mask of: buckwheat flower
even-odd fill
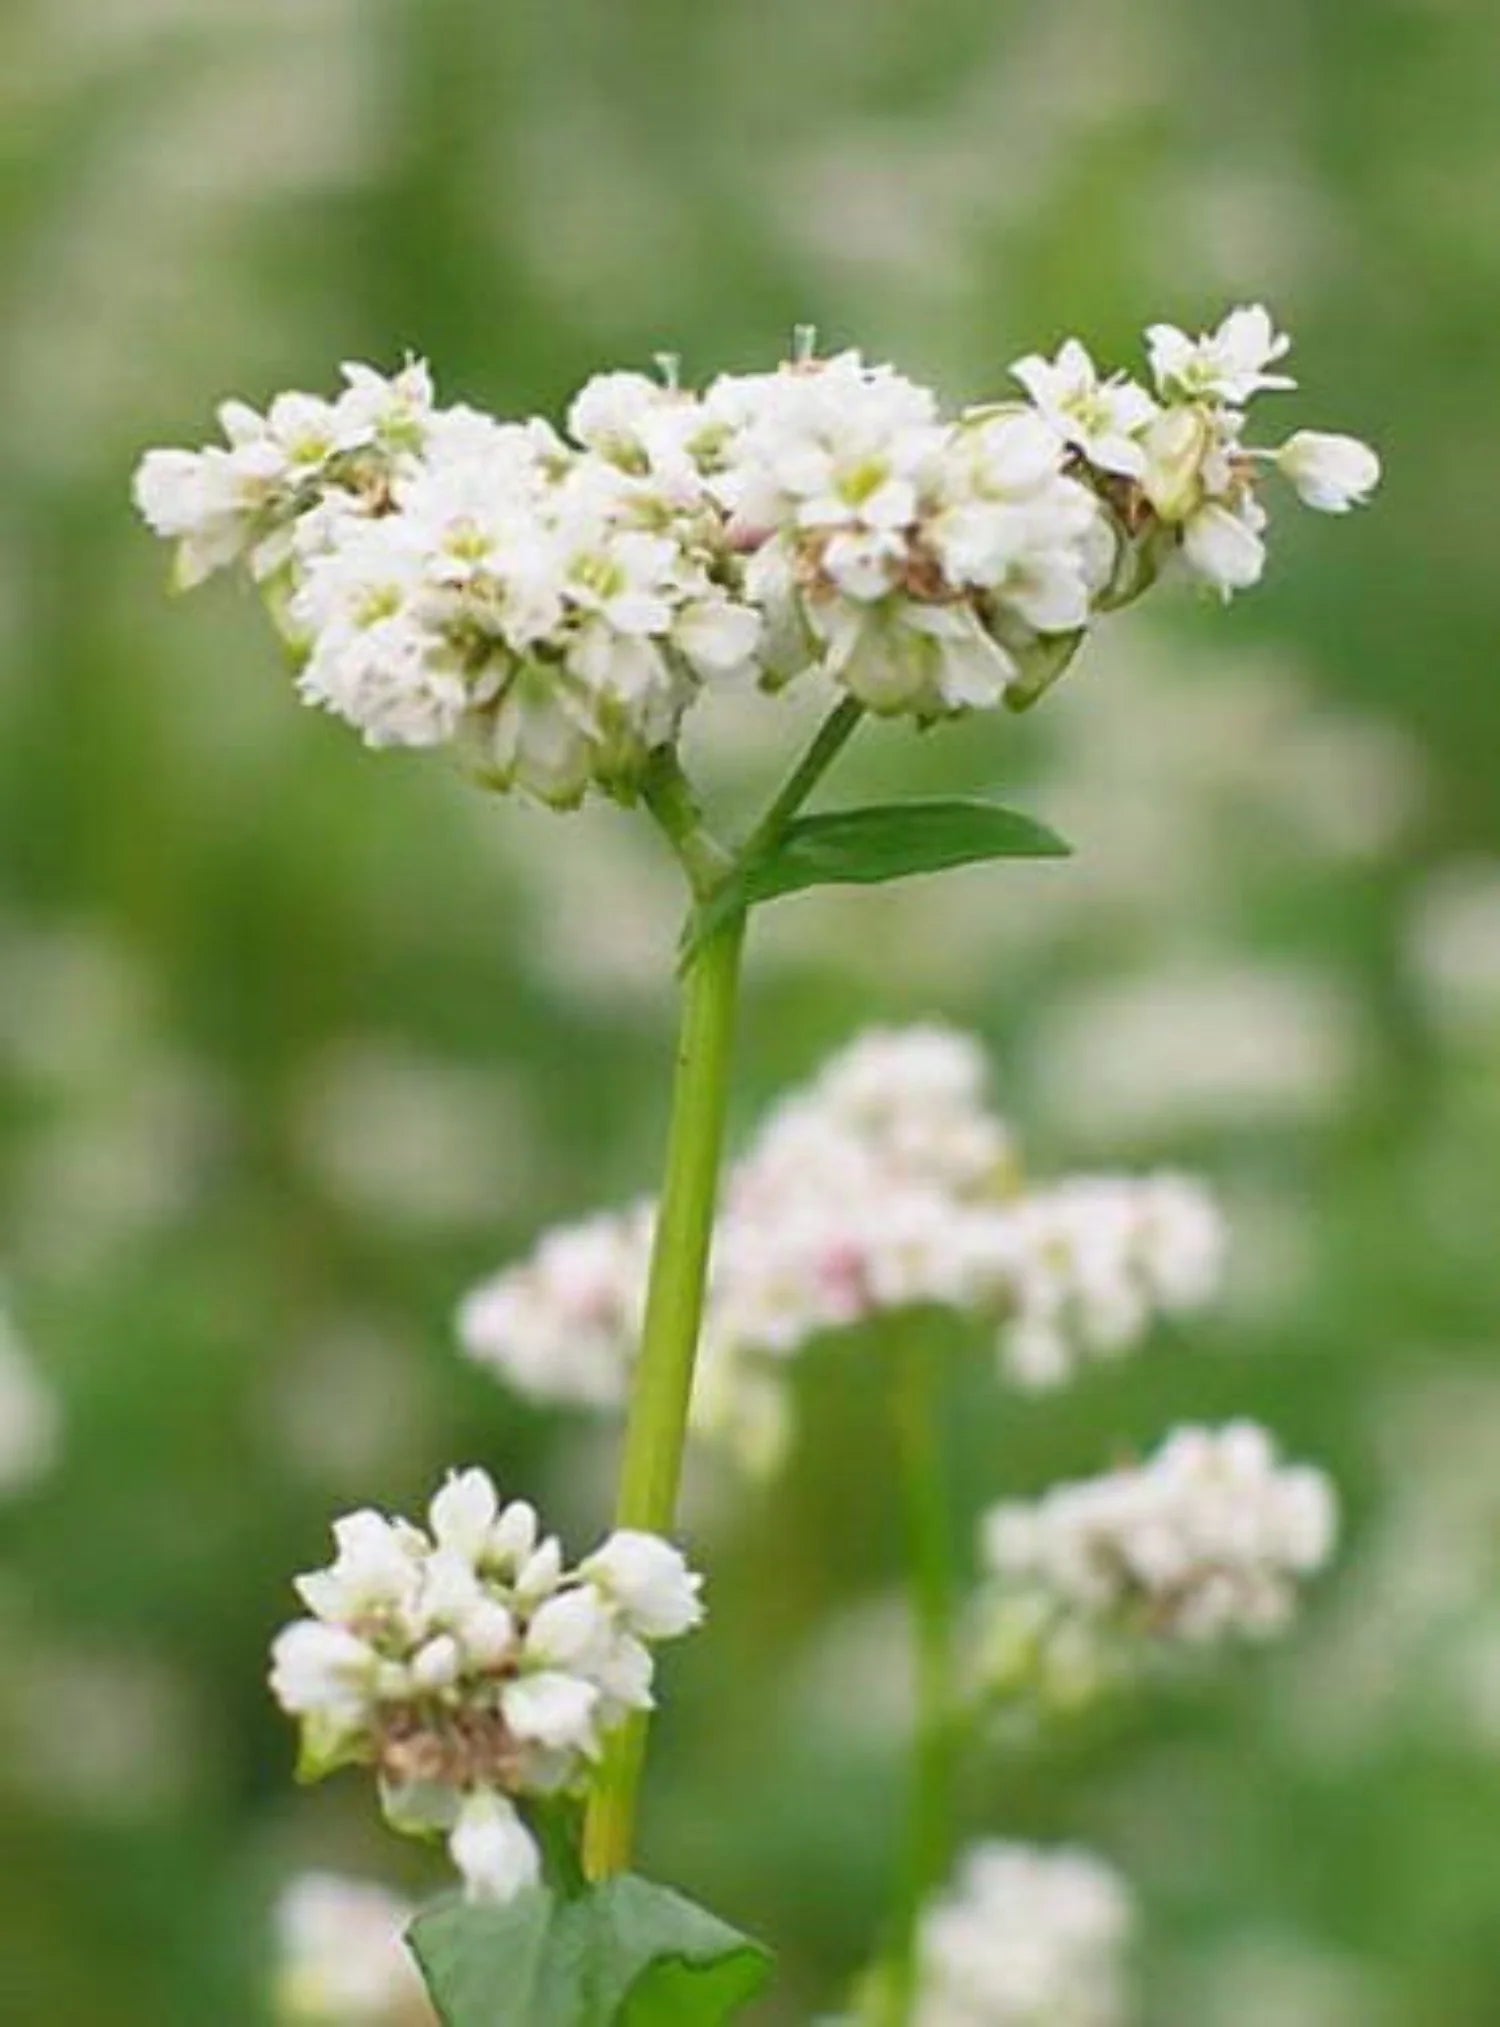
[[[539,1882],[541,1873],[539,1848],[509,1801],[493,1792],[482,1792],[465,1801],[447,1841],[450,1855],[463,1880],[466,1898],[474,1902],[505,1903]]]
[[[887,366],[871,366],[853,351],[776,373],[723,378],[707,393],[706,410],[728,435],[724,472],[716,487],[742,531],[772,530],[790,523],[806,529],[898,529],[915,519],[920,486],[944,443],[934,395]]]
[[[982,1529],[983,1555],[992,1579],[981,1637],[981,1671],[1004,1688],[1028,1673],[1045,1696],[1056,1691],[1052,1677],[1058,1642],[1096,1646],[1100,1676],[1144,1662],[1155,1649],[1263,1639],[1284,1630],[1295,1611],[1299,1587],[1329,1562],[1336,1533],[1336,1504],[1328,1479],[1315,1467],[1283,1464],[1269,1435],[1254,1423],[1236,1422],[1219,1429],[1188,1427],[1174,1431],[1147,1462],[1053,1488],[1034,1502],[1008,1502],[991,1510]]]
[[[1025,1181],[1010,1131],[990,1102],[985,1054],[972,1038],[932,1025],[864,1034],[775,1106],[726,1177],[716,1232],[692,1414],[694,1429],[753,1469],[767,1470],[784,1454],[790,1424],[789,1363],[817,1338],[905,1310],[940,1306],[998,1332],[999,1368],[1009,1382],[1033,1389],[1062,1384],[1090,1360],[1118,1357],[1142,1341],[1160,1318],[1190,1314],[1214,1300],[1224,1280],[1224,1220],[1206,1190],[1182,1175],[1080,1177],[1053,1186]],[[625,1401],[644,1311],[653,1211],[640,1206],[547,1234],[531,1257],[476,1288],[459,1309],[459,1335],[465,1351],[533,1400],[611,1408]]]
[[[1214,332],[1193,338],[1171,324],[1154,324],[1146,332],[1151,368],[1162,396],[1239,405],[1260,391],[1290,389],[1297,384],[1290,376],[1265,371],[1290,351],[1291,338],[1276,332],[1269,314],[1261,304],[1231,310]]]
[[[698,397],[671,384],[634,372],[607,372],[592,377],[574,398],[567,415],[568,434],[636,482],[635,490],[622,497],[645,510],[653,499],[674,511],[690,511],[705,504],[708,471],[715,462],[722,432]]]
[[[656,1536],[631,1530],[616,1531],[581,1567],[583,1573],[619,1610],[622,1620],[638,1638],[653,1639],[676,1637],[697,1627],[704,1615],[700,1599],[702,1579],[690,1570],[679,1550]]]
[[[1142,386],[1120,373],[1102,380],[1088,350],[1074,337],[1065,341],[1052,361],[1036,353],[1017,360],[1010,370],[1036,404],[1037,411],[1061,440],[1077,449],[1098,469],[1128,477],[1139,477],[1146,466],[1139,435],[1157,413],[1155,401]]]
[[[1127,2017],[1126,1958],[1135,1916],[1129,1892],[1113,1869],[1089,1853],[1064,1847],[1051,1850],[990,1840],[973,1847],[962,1858],[954,1884],[932,1902],[922,1916],[918,1939],[918,1984],[913,2017],[919,2027],[1122,2027]]]
[[[302,1767],[314,1779],[352,1762],[375,1771],[387,1820],[398,1830],[444,1836],[473,1896],[506,1898],[537,1877],[536,1849],[514,1804],[528,1797],[584,1792],[609,1736],[630,1712],[652,1704],[653,1642],[688,1631],[700,1619],[699,1582],[675,1549],[651,1536],[614,1536],[588,1564],[569,1569],[555,1537],[540,1538],[536,1511],[522,1501],[503,1505],[487,1472],[474,1468],[451,1474],[430,1503],[424,1528],[364,1511],[337,1522],[335,1563],[297,1580],[298,1593],[314,1616],[292,1623],[274,1641],[271,1687],[284,1708],[302,1723]]]
[[[1184,521],[1182,539],[1183,557],[1192,571],[1226,597],[1255,585],[1263,574],[1266,554],[1262,534],[1267,521],[1264,511],[1253,498],[1245,498],[1236,507],[1219,501],[1206,501]]]
[[[911,715],[926,721],[967,709],[988,709],[999,703],[1020,674],[1016,659],[984,630],[976,615],[963,606],[901,602],[860,604],[829,601],[809,605],[808,623],[823,646],[823,670],[876,716]]]
[[[417,1968],[402,1939],[417,1909],[378,1883],[315,1870],[295,1877],[278,1898],[274,1916],[277,1957],[272,2008],[280,2027],[419,2027],[433,2018]]]
[[[435,398],[432,375],[426,361],[410,359],[400,371],[388,377],[359,362],[345,362],[341,369],[347,386],[334,405],[337,431],[347,441],[377,443],[394,450],[418,453],[426,447]]]
[[[467,1355],[499,1372],[517,1390],[531,1399],[597,1407],[623,1402],[627,1371],[625,1347],[633,1340],[643,1312],[652,1226],[650,1206],[637,1206],[621,1214],[603,1214],[546,1234],[529,1260],[482,1283],[465,1298],[458,1313],[458,1336]]]
[[[1211,1195],[1190,1177],[1162,1173],[1144,1177],[1080,1177],[1021,1195],[975,1265],[979,1279],[992,1274],[991,1302],[1002,1311],[999,1347],[1002,1368],[1016,1385],[1044,1391],[1065,1381],[1088,1359],[1117,1357],[1137,1343],[1158,1316],[1191,1315],[1215,1299],[1223,1285],[1227,1246],[1223,1217]]]
[[[1290,480],[1304,503],[1322,512],[1345,513],[1353,506],[1365,504],[1382,476],[1379,457],[1366,443],[1347,435],[1304,430],[1294,433],[1274,455],[1277,468]]]
[[[1014,1168],[1016,1153],[1010,1129],[990,1108],[990,1069],[980,1042],[957,1030],[933,1022],[897,1029],[869,1028],[827,1061],[805,1094],[787,1100],[762,1129],[761,1152],[767,1164],[774,1162],[777,1144],[810,1111],[849,1130],[901,1174],[928,1179],[964,1192],[1002,1183]]]

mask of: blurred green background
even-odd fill
[[[221,585],[178,605],[126,495],[142,447],[203,438],[217,397],[331,384],[338,360],[427,353],[448,399],[554,409],[590,370],[676,348],[692,377],[775,357],[798,320],[972,397],[1000,387],[1008,359],[1076,329],[1123,362],[1156,316],[1195,326],[1263,297],[1298,339],[1286,418],[1370,435],[1387,456],[1388,487],[1357,525],[1283,514],[1267,586],[1223,614],[1184,595],[1114,625],[1044,712],[913,740],[872,733],[839,786],[961,784],[1013,792],[1075,838],[1070,867],[969,873],[897,894],[792,902],[758,928],[736,1103],[738,1127],[864,1022],[938,1015],[983,1032],[1036,1169],[1183,1162],[1223,1187],[1238,1241],[1224,1315],[1047,1405],[1000,1397],[978,1347],[955,1361],[955,1504],[1090,1469],[1174,1419],[1253,1411],[1339,1474],[1351,1521],[1343,1566],[1286,1649],[991,1765],[968,1795],[973,1828],[1092,1841],[1131,1877],[1144,1903],[1141,2016],[1155,2027],[1491,2027],[1500,2016],[1500,832],[1496,526],[1485,474],[1499,457],[1500,13],[1486,0],[1264,0],[1255,9],[1171,0],[814,0],[690,6],[686,0],[9,0],[0,19],[0,1267],[11,1317],[0,1381],[0,2020],[64,2027],[233,2027],[263,2020],[273,1897],[300,1867],[327,1864],[423,1891],[438,1872],[380,1832],[360,1781],[295,1792],[288,1731],[263,1690],[266,1644],[335,1512],[366,1500],[410,1510],[449,1460],[484,1458],[582,1540],[608,1509],[610,1431],[521,1410],[452,1353],[455,1296],[551,1222],[647,1185],[663,1127],[675,894],[649,839],[609,809],[569,821],[485,800],[434,763],[366,755],[341,727],[297,709],[253,600]],[[781,1947],[773,2021],[829,2007],[873,1942],[901,1794],[895,1527],[870,1361],[846,1346],[809,1362],[805,1442],[775,1485],[697,1489],[694,1540],[713,1564],[714,1634],[673,1666],[649,1827],[649,1864]],[[732,795],[766,784],[778,760],[765,724],[728,718],[702,756]]]

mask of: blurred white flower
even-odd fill
[[[1338,1513],[1330,1481],[1317,1468],[1282,1464],[1270,1436],[1256,1424],[1241,1421],[1216,1429],[1188,1427],[1175,1430],[1146,1463],[1052,1488],[1033,1502],[1007,1502],[994,1508],[984,1522],[982,1542],[991,1585],[978,1628],[980,1676],[1001,1691],[1034,1688],[1052,1697],[1059,1640],[1064,1687],[1088,1683],[1088,1649],[1097,1644],[1100,1680],[1159,1644],[1214,1645],[1236,1638],[1262,1639],[1284,1630],[1295,1608],[1299,1585],[1325,1567],[1333,1552]]]
[[[60,1405],[54,1392],[39,1373],[5,1306],[0,1302],[0,1497],[23,1491],[51,1469],[60,1450],[62,1422]]]
[[[1445,865],[1429,875],[1416,892],[1409,911],[1405,953],[1433,1020],[1451,1037],[1491,1044],[1500,1025],[1500,860],[1473,859]]]
[[[1036,1044],[1031,1083],[1046,1114],[1087,1143],[1225,1126],[1283,1126],[1324,1117],[1344,1101],[1363,1069],[1368,1047],[1357,1006],[1333,977],[1284,965],[1238,960],[1169,964],[1157,971],[1088,988],[1055,1006]]]
[[[1322,2027],[1380,2027],[1395,2018],[1378,1976],[1362,1964],[1293,1933],[1269,1930],[1231,1937],[1227,1942],[1194,1950],[1169,1984],[1172,1997],[1170,2017],[1192,2027]]]
[[[520,1199],[528,1179],[535,1137],[521,1092],[495,1072],[421,1053],[401,1044],[374,1038],[351,1038],[327,1048],[305,1071],[294,1123],[304,1160],[330,1194],[362,1215],[388,1225],[433,1230],[484,1223]]]
[[[1226,1239],[1213,1200],[1191,1179],[1175,1175],[1078,1177],[1053,1186],[1024,1182],[1008,1128],[989,1103],[984,1052],[973,1039],[937,1026],[868,1031],[831,1059],[811,1083],[776,1104],[726,1180],[716,1235],[693,1411],[695,1428],[762,1470],[780,1459],[790,1430],[787,1361],[815,1338],[899,1310],[931,1305],[960,1310],[995,1328],[1004,1375],[1029,1388],[1061,1383],[1086,1359],[1119,1355],[1141,1341],[1158,1317],[1198,1311],[1216,1296],[1222,1280]],[[641,1205],[546,1233],[530,1257],[475,1288],[459,1307],[458,1328],[464,1350],[532,1399],[598,1407],[624,1403],[644,1309],[654,1211]]]
[[[277,1953],[273,1998],[278,2027],[418,2027],[434,2018],[418,1970],[402,1939],[417,1909],[378,1883],[315,1870],[291,1880],[277,1901],[274,1918]]]
[[[1135,1920],[1131,1896],[1116,1871],[1089,1853],[1066,1848],[1046,1849],[994,1841],[973,1846],[962,1858],[954,1885],[927,1907],[919,1932],[918,1987],[913,2017],[918,2027],[1122,2027],[1129,2014],[1126,1957]]]

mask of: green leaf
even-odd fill
[[[408,1939],[444,2027],[524,2027],[549,2017],[539,2010],[552,1942],[556,1904],[548,1891],[532,1888],[503,1906],[469,1905],[456,1896],[444,1899],[422,1913],[408,1931]]]
[[[742,864],[696,913],[689,926],[684,955],[689,958],[706,937],[740,911],[788,893],[828,884],[876,884],[997,858],[1066,857],[1072,848],[1050,828],[1025,814],[981,799],[947,798],[871,806],[804,816],[793,821],[773,849]]]
[[[674,1892],[631,1875],[604,1882],[567,1901],[538,1888],[501,1907],[471,1906],[456,1898],[441,1901],[418,1918],[408,1936],[444,2027],[643,2027],[719,2027],[763,1986],[771,1964],[761,1947]]]

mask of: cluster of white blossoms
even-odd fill
[[[1002,1371],[1014,1383],[1035,1389],[1062,1383],[1086,1360],[1113,1357],[1139,1343],[1158,1316],[1191,1312],[1212,1300],[1221,1283],[1226,1242],[1220,1212],[1201,1185],[1177,1174],[1084,1177],[1032,1188],[1022,1176],[1009,1130],[989,1105],[987,1064],[977,1041],[938,1026],[866,1033],[776,1107],[728,1177],[716,1231],[694,1412],[697,1427],[734,1445],[749,1462],[774,1462],[787,1430],[789,1361],[814,1338],[895,1312],[934,1306],[967,1314],[996,1327]],[[465,1350],[533,1400],[598,1407],[623,1403],[642,1319],[653,1219],[649,1204],[549,1233],[530,1257],[476,1288],[460,1307],[459,1332]]]
[[[272,2011],[278,2027],[430,2027],[435,2018],[415,1963],[402,1940],[417,1908],[378,1883],[320,1871],[301,1874],[289,1883],[275,1906],[276,1969]]]
[[[153,530],[177,543],[177,581],[189,586],[229,563],[246,562],[299,657],[301,695],[353,724],[371,746],[456,746],[485,779],[567,808],[594,786],[629,800],[652,753],[674,744],[685,710],[705,691],[752,670],[769,690],[815,670],[874,712],[929,719],[1031,697],[1066,664],[1095,615],[1133,600],[1174,556],[1226,594],[1256,581],[1263,564],[1261,470],[1278,468],[1311,506],[1339,512],[1366,497],[1380,476],[1375,454],[1353,439],[1300,431],[1274,452],[1244,446],[1242,404],[1259,390],[1293,384],[1268,369],[1289,347],[1262,308],[1248,308],[1198,340],[1163,325],[1148,334],[1155,392],[1121,376],[1101,378],[1078,340],[1013,368],[1027,399],[994,402],[944,418],[931,391],[852,352],[714,380],[703,393],[633,372],[603,373],[578,392],[561,434],[541,419],[505,424],[467,406],[438,407],[426,366],[414,362],[390,379],[353,364],[336,399],[287,392],[262,414],[237,401],[220,408],[223,445],[148,452],[136,473],[136,503]]]
[[[1123,1881],[1111,1867],[1089,1853],[1069,1848],[1045,1849],[991,1840],[965,1853],[955,1884],[932,1903],[922,1917],[918,1940],[918,1985],[913,2013],[914,2027],[1120,2027],[1127,2016],[1126,1961],[1134,1920],[1132,1901]]]
[[[426,1530],[364,1509],[335,1523],[336,1559],[329,1567],[297,1578],[296,1589],[311,1615],[284,1628],[274,1643],[271,1686],[278,1700],[301,1723],[304,1770],[314,1779],[348,1762],[373,1766],[391,1826],[417,1834],[444,1834],[471,1897],[504,1900],[539,1878],[538,1849],[514,1807],[514,1799],[580,1792],[607,1737],[631,1712],[652,1707],[653,1643],[686,1633],[701,1621],[700,1581],[673,1546],[654,1535],[620,1530],[574,1569],[567,1569],[556,1537],[540,1537],[536,1511],[523,1501],[501,1506],[491,1478],[477,1467],[452,1475],[431,1502]]]
[[[982,1529],[982,1553],[990,1578],[979,1612],[977,1669],[982,1685],[1001,1692],[1036,1691],[1058,1703],[1079,1701],[1165,1643],[1203,1646],[1271,1636],[1286,1627],[1296,1606],[1299,1584],[1327,1566],[1338,1529],[1336,1499],[1327,1476],[1314,1466],[1282,1464],[1271,1436],[1256,1424],[1240,1420],[1217,1429],[1188,1426],[1173,1431],[1147,1462],[1050,1489],[1033,1503],[1003,1503],[989,1512]]]
[[[1271,369],[1287,356],[1291,340],[1276,330],[1267,311],[1258,305],[1235,309],[1214,332],[1194,337],[1169,324],[1152,325],[1146,334],[1152,389],[1120,373],[1102,378],[1086,348],[1076,338],[1066,341],[1052,361],[1033,354],[1014,369],[1041,414],[1091,471],[1130,539],[1135,566],[1153,573],[1170,554],[1179,553],[1188,570],[1226,596],[1257,583],[1264,569],[1267,514],[1256,487],[1263,468],[1278,469],[1306,504],[1322,512],[1342,513],[1366,500],[1381,478],[1379,459],[1366,443],[1345,435],[1299,430],[1272,451],[1244,444],[1245,405],[1260,392],[1292,389],[1295,380]]]

